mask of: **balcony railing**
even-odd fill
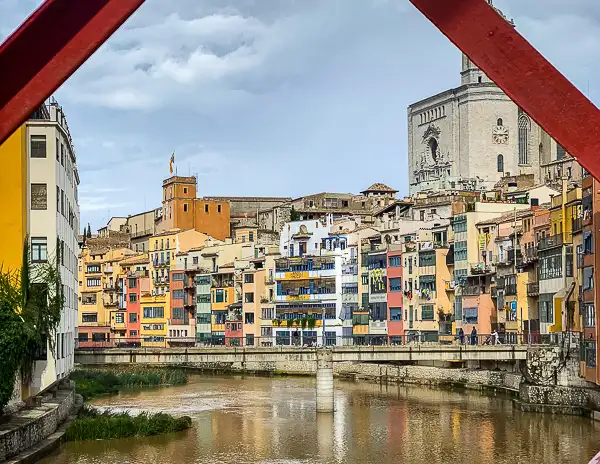
[[[113,271],[113,266],[105,266],[104,269],[104,273],[109,274],[111,274]]]
[[[492,272],[492,269],[490,264],[486,263],[471,263],[470,267],[472,276],[473,275],[481,275]]]
[[[513,296],[517,295],[517,285],[515,284],[507,284],[505,288],[505,295],[508,296]]]
[[[539,294],[539,283],[535,282],[537,283],[528,283],[527,286],[527,296],[538,296]]]
[[[180,325],[178,326],[184,325],[188,325],[190,324],[190,320],[189,318],[185,318],[183,319],[168,319],[168,324],[171,325]]]
[[[465,296],[479,296],[482,292],[482,287],[480,286],[467,286],[462,288],[462,294]]]
[[[542,238],[539,243],[538,247],[540,251],[564,245],[563,244],[563,239],[562,234],[558,234],[551,236]]]
[[[525,248],[523,256],[524,256],[524,261],[528,262],[532,262],[538,260],[538,251],[537,247],[527,247],[529,248]]]

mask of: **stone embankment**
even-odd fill
[[[76,395],[73,383],[65,379],[54,388],[45,393],[32,398],[32,406],[15,412],[6,418],[7,420],[0,425],[0,462],[13,463],[34,463],[53,450],[63,441],[65,423],[81,403],[81,398]]]

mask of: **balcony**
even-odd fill
[[[572,231],[573,233],[582,231],[583,225],[583,218],[581,217],[576,218],[572,219]]]
[[[149,271],[147,270],[137,270],[133,271],[128,271],[127,274],[128,277],[139,277],[137,278],[145,277],[149,277]]]
[[[505,288],[505,296],[516,296],[517,294],[517,285],[515,284],[507,284]]]
[[[181,326],[190,325],[190,322],[193,322],[194,320],[187,317],[183,319],[168,319],[168,325]]]
[[[532,296],[530,297],[539,296],[539,283],[537,282],[535,283],[528,283],[527,286],[527,296]]]
[[[167,261],[155,261],[153,262],[153,266],[156,268],[169,267],[170,265],[170,260],[165,260]]]
[[[87,266],[86,269],[85,273],[86,275],[101,274],[101,270],[99,265],[97,266]]]
[[[104,267],[104,273],[108,274],[112,274],[113,272],[113,266],[109,265],[108,265]]]
[[[107,307],[117,307],[119,306],[119,302],[114,300],[107,300],[109,301],[104,301],[104,306]]]
[[[454,292],[455,290],[456,285],[454,281],[450,281],[452,282],[445,282],[445,291],[448,292]]]
[[[537,261],[538,259],[538,251],[537,247],[527,247],[529,248],[525,248],[523,256],[524,258],[524,262],[528,262],[526,263]]]
[[[498,296],[498,287],[491,287],[491,298],[496,299]]]
[[[275,283],[275,279],[273,275],[269,276],[266,276],[264,280],[266,286],[267,285],[273,285]]]
[[[538,248],[540,251],[553,248],[558,247],[563,245],[563,239],[562,234],[559,234],[543,238],[539,241]]]
[[[482,286],[464,286],[462,290],[462,295],[465,296],[478,296],[482,294]]]
[[[492,269],[491,265],[488,263],[473,263],[470,265],[471,275],[483,275],[488,274],[493,272]]]
[[[132,233],[131,236],[133,238],[138,238],[140,237],[153,235],[154,231],[152,229],[149,229],[145,230]]]

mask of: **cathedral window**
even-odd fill
[[[504,171],[504,159],[502,154],[499,154],[497,158],[497,171],[503,173]]]
[[[437,159],[438,143],[436,139],[432,137],[429,142],[429,146],[434,163]]]
[[[500,117],[497,121],[497,126],[503,126],[503,119],[501,118]]]
[[[519,165],[527,165],[529,162],[528,158],[529,156],[529,144],[530,122],[529,118],[525,114],[521,114],[519,118]]]

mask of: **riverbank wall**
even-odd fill
[[[27,464],[36,462],[60,444],[64,433],[61,427],[76,408],[77,398],[72,382],[65,380],[59,382],[56,386],[32,398],[30,406],[19,410],[8,416],[3,416],[4,422],[0,423],[0,462]]]

